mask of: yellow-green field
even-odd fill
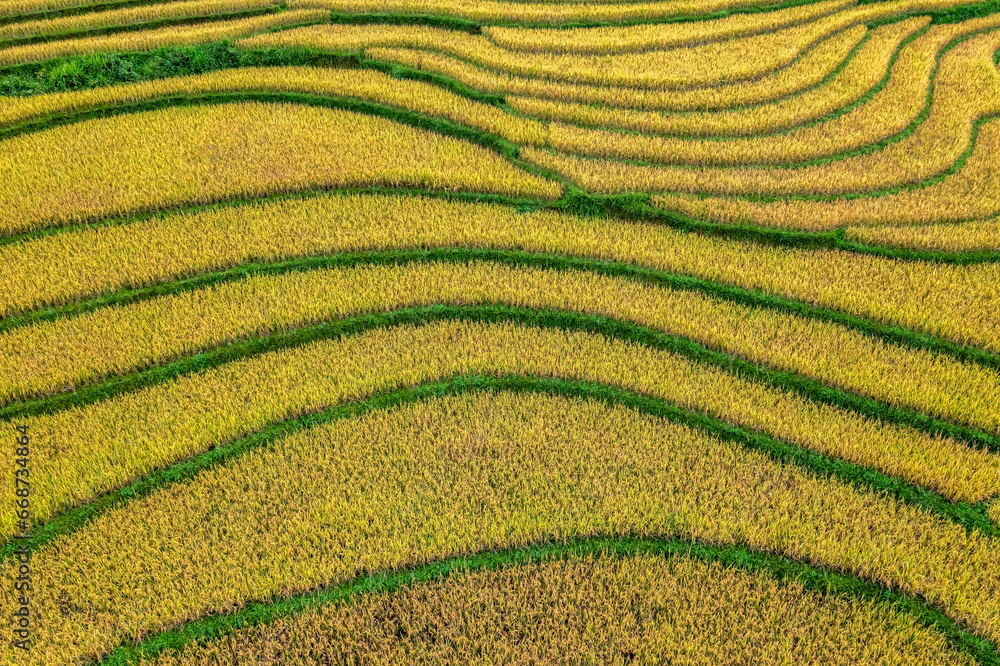
[[[1000,665],[1000,0],[516,0],[5,0],[0,8],[0,419],[8,445],[0,513],[0,606],[5,617],[0,666],[202,666],[230,664],[925,664]]]

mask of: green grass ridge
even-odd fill
[[[584,271],[600,275],[623,278],[650,285],[701,293],[716,299],[837,324],[890,344],[947,355],[961,361],[1000,371],[1000,355],[908,329],[802,301],[718,282],[627,263],[576,256],[490,248],[444,247],[431,249],[376,250],[318,255],[280,261],[250,262],[225,269],[141,287],[121,290],[0,319],[0,333],[31,325],[77,316],[106,307],[122,306],[260,275],[276,275],[294,272],[359,266],[398,265],[421,262],[453,262],[487,261],[513,266],[526,266],[546,269]]]
[[[154,471],[117,490],[105,494],[88,503],[60,513],[34,529],[31,540],[10,539],[0,551],[0,562],[11,556],[26,543],[35,551],[84,527],[100,515],[152,494],[160,489],[192,479],[202,471],[225,465],[250,451],[272,446],[280,438],[341,419],[355,418],[374,411],[390,409],[415,402],[476,391],[517,391],[598,400],[610,406],[623,406],[653,416],[705,431],[718,438],[768,455],[778,462],[800,466],[818,475],[853,485],[862,490],[886,494],[988,537],[1000,537],[1000,526],[993,525],[986,513],[986,503],[950,502],[932,491],[918,487],[883,473],[797,447],[754,431],[735,427],[713,417],[687,410],[657,398],[597,383],[515,375],[494,376],[458,375],[443,381],[428,382],[414,387],[404,387],[357,401],[339,404],[311,414],[270,424],[260,431]]]
[[[849,573],[754,549],[742,543],[716,544],[674,536],[648,537],[628,535],[613,536],[599,535],[468,553],[413,566],[359,576],[346,582],[325,586],[289,597],[266,601],[252,601],[231,613],[203,617],[151,636],[137,643],[122,645],[87,666],[123,666],[154,658],[172,649],[179,650],[191,645],[204,645],[244,628],[259,627],[285,617],[293,617],[327,604],[349,603],[368,594],[393,593],[420,583],[457,577],[463,574],[583,556],[624,558],[642,555],[690,558],[802,585],[809,591],[826,596],[848,597],[889,606],[892,612],[910,615],[919,625],[941,633],[952,648],[965,654],[982,666],[995,666],[1000,660],[996,646],[965,628],[922,598],[892,590]]]
[[[681,230],[705,232],[730,238],[795,247],[840,249],[849,252],[898,259],[958,264],[989,263],[1000,261],[1000,251],[934,251],[871,245],[847,240],[844,229],[821,232],[792,231],[755,226],[702,221],[646,205],[649,195],[640,193],[605,195],[585,193],[560,175],[537,167],[519,158],[517,146],[497,136],[456,123],[381,104],[353,99],[289,93],[258,93],[255,98],[310,103],[337,108],[350,108],[468,140],[496,151],[523,170],[567,184],[567,193],[554,207],[591,214],[637,215],[640,219],[668,224]],[[211,63],[227,63],[229,67],[258,66],[327,65],[375,68],[401,78],[415,79],[442,86],[454,93],[485,103],[503,106],[501,98],[476,92],[463,84],[441,76],[384,63],[368,62],[356,54],[331,54],[302,49],[287,50],[265,49],[244,53],[223,42],[200,47],[174,47],[135,55],[152,63],[175,62],[169,69],[182,76],[222,68],[197,65],[201,53]],[[252,97],[249,92],[217,95],[176,96],[134,104],[102,108],[34,120],[0,131],[0,139],[90,118],[153,109],[161,106],[216,101],[220,103]],[[45,229],[0,237],[0,245],[43,236]],[[966,158],[974,146],[974,136],[961,160]],[[140,212],[123,220],[134,219],[152,211]],[[554,206],[539,200],[538,206]],[[95,67],[102,72],[99,59]],[[263,201],[271,197],[261,197],[254,200]],[[84,61],[86,57],[66,61]],[[185,207],[164,209],[168,212]],[[134,67],[123,68],[134,73]],[[0,91],[5,79],[0,78]]]
[[[714,366],[726,372],[780,389],[793,392],[809,400],[847,410],[868,418],[912,428],[926,434],[946,436],[975,448],[1000,453],[1000,436],[977,428],[930,416],[909,407],[894,407],[881,401],[834,387],[795,373],[765,367],[731,354],[710,349],[692,340],[626,321],[600,315],[561,310],[524,308],[494,303],[486,305],[437,305],[399,308],[390,311],[333,319],[317,324],[284,330],[269,336],[238,340],[163,364],[106,379],[53,395],[6,403],[0,410],[0,419],[9,420],[52,413],[97,402],[264,353],[361,333],[378,328],[447,320],[488,323],[507,322],[543,328],[586,332],[677,354],[695,362]]]

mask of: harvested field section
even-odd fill
[[[224,70],[194,76],[174,78],[78,91],[12,99],[0,112],[0,125],[16,126],[50,117],[68,116],[93,109],[179,96],[194,96],[211,93],[258,92],[280,92],[353,98],[374,102],[445,119],[494,134],[515,143],[545,144],[546,127],[542,123],[512,115],[495,106],[475,102],[428,83],[394,78],[384,73],[368,70],[335,69],[315,67],[262,67]]]
[[[650,50],[693,45],[769,32],[810,22],[856,5],[858,0],[827,0],[773,11],[734,15],[718,19],[692,22],[645,24],[624,27],[610,26],[583,28],[551,28],[529,29],[494,26],[484,27],[483,32],[492,42],[506,49],[522,51],[566,53],[600,53]]]
[[[1000,373],[932,353],[887,344],[841,326],[711,299],[695,292],[676,291],[583,272],[542,270],[476,262],[468,264],[420,264],[336,269],[251,278],[120,308],[102,308],[90,314],[0,333],[0,403],[72,389],[91,382],[156,365],[217,346],[336,318],[438,303],[461,305],[503,304],[534,309],[553,309],[605,316],[687,338],[752,362],[788,371],[888,403],[996,433],[1000,431],[1000,406],[992,397],[1000,394]]]
[[[210,17],[216,15],[279,6],[278,0],[188,0],[180,2],[165,2],[161,4],[144,5],[46,20],[30,21],[0,25],[0,42],[22,38],[39,37],[56,37],[69,33],[108,28],[120,28],[160,20]]]
[[[388,593],[366,595],[344,604],[328,605],[257,628],[241,630],[205,647],[192,647],[141,663],[147,666],[248,665],[264,660],[277,666],[322,658],[331,663],[369,662],[473,662],[485,658],[507,663],[560,663],[568,653],[596,663],[611,663],[631,653],[639,663],[676,663],[696,652],[700,658],[718,664],[807,662],[818,655],[827,664],[974,664],[964,655],[955,654],[940,635],[883,606],[854,599],[820,595],[795,582],[779,582],[765,574],[755,574],[687,558],[641,554],[626,558],[582,556],[457,574]]]
[[[40,647],[26,663],[51,664],[99,654],[122,641],[213,611],[227,611],[253,599],[264,599],[346,580],[360,573],[390,569],[466,552],[588,534],[672,534],[720,543],[736,542],[843,570],[919,595],[987,637],[997,637],[1000,582],[981,573],[1000,567],[1000,549],[995,541],[894,501],[803,472],[679,426],[618,407],[548,396],[487,393],[436,400],[303,431],[108,514],[33,554]],[[73,605],[85,612],[61,613],[59,590],[70,588]],[[274,484],[274,469],[296,459],[284,483]],[[10,608],[13,591],[3,588],[0,599]],[[17,562],[3,562],[3,575],[8,576]]]
[[[931,250],[958,251],[984,251],[1000,249],[1000,220],[994,219],[971,221],[963,223],[897,226],[893,225],[873,226],[849,226],[845,234],[848,239],[863,242],[868,244]]]
[[[788,440],[799,446],[875,468],[960,500],[981,500],[998,493],[998,456],[947,439],[869,419],[756,383],[665,351],[589,333],[523,326],[515,323],[486,324],[441,320],[424,325],[375,329],[339,340],[323,340],[300,347],[262,354],[92,404],[24,419],[31,430],[48,433],[36,446],[35,512],[41,520],[119,487],[150,471],[253,433],[272,423],[323,410],[332,405],[459,375],[512,375],[594,382],[645,394]],[[13,531],[14,515],[0,514],[1,533],[8,537]]]
[[[629,263],[796,299],[993,351],[1000,349],[1000,264],[956,265],[895,260],[840,251],[773,247],[678,232],[658,225],[585,218],[549,211],[521,214],[511,207],[406,196],[348,195],[272,202],[171,215],[126,225],[78,230],[0,247],[0,312],[5,316],[28,309],[183,277],[254,261],[272,261],[338,252],[471,246],[559,254]]]
[[[286,104],[266,104],[250,102],[173,108],[82,122],[0,142],[0,175],[7,184],[0,196],[0,231],[11,233],[114,215],[313,188],[379,185],[495,193],[516,197],[558,198],[560,186],[514,167],[497,153],[473,144],[389,120],[341,110]]]
[[[632,130],[648,134],[669,134],[687,136],[747,135],[769,132],[814,120],[854,102],[879,83],[893,54],[904,40],[929,23],[929,17],[920,17],[876,28],[864,42],[860,39],[869,32],[861,25],[841,33],[844,37],[855,37],[861,45],[857,53],[829,83],[777,102],[737,109],[695,113],[688,112],[672,114],[584,104],[529,97],[508,97],[508,104],[515,109],[531,116],[581,125]]]
[[[172,45],[198,44],[223,40],[240,38],[278,28],[323,22],[328,19],[328,13],[322,10],[285,11],[274,14],[226,21],[209,22],[185,26],[177,26],[100,36],[46,42],[0,49],[0,66],[40,61],[76,55],[92,54],[110,51],[146,51]]]

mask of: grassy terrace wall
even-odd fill
[[[1000,157],[1000,5],[991,0],[538,2],[424,0],[150,1],[15,0],[0,9],[0,420],[10,439],[12,485],[0,500],[0,600],[13,621],[0,649],[0,664],[204,664],[493,661],[580,662],[1000,664]]]

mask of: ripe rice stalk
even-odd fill
[[[849,56],[866,31],[858,26],[835,34],[816,45],[787,67],[756,79],[718,86],[678,91],[573,84],[495,73],[453,57],[414,49],[398,48],[368,48],[365,53],[370,57],[448,76],[475,88],[500,94],[527,95],[562,101],[611,105],[616,107],[652,110],[708,110],[775,100],[818,84]],[[259,44],[255,37],[238,43],[248,45]]]
[[[0,66],[47,60],[69,56],[108,52],[133,51],[147,51],[166,46],[207,43],[220,40],[235,39],[278,28],[328,21],[329,14],[322,10],[311,10],[285,11],[277,13],[228,21],[219,21],[190,25],[184,25],[106,35],[39,43],[0,49]]]
[[[513,207],[410,196],[358,195],[270,201],[160,216],[127,224],[85,228],[0,246],[0,316],[222,269],[254,261],[270,262],[321,254],[392,249],[466,247],[522,250],[628,263],[792,298],[988,350],[1000,352],[1000,293],[983,286],[1000,284],[1000,263],[956,265],[900,260],[841,251],[769,246],[679,232],[660,225],[572,216],[557,211],[517,212]]]
[[[941,64],[933,101],[926,119],[904,138],[876,151],[811,166],[759,169],[701,169],[638,167],[635,175],[627,168],[613,171],[627,180],[616,182],[605,178],[602,192],[620,188],[632,189],[638,182],[641,189],[717,195],[787,196],[792,195],[820,195],[831,196],[878,191],[929,181],[960,162],[973,140],[976,121],[1000,113],[1000,76],[990,58],[1000,43],[1000,30],[969,39],[947,53]],[[550,144],[557,149],[575,152],[587,151],[632,153],[634,148],[658,150],[685,140],[648,138],[619,134],[598,149],[595,137],[585,135],[596,132],[553,123],[550,127]],[[714,141],[687,141],[688,146],[714,150],[718,162],[723,161],[729,143]],[[697,160],[698,149],[694,155],[671,155],[667,161]],[[600,170],[600,162],[581,165],[584,173]],[[598,181],[583,177],[590,189],[595,189]],[[711,163],[707,152],[700,163]],[[766,143],[771,137],[750,140]]]
[[[402,14],[450,16],[486,23],[510,24],[515,23],[560,25],[564,23],[646,21],[714,13],[728,10],[772,5],[774,0],[656,0],[641,2],[614,0],[596,3],[561,0],[545,2],[509,2],[500,0],[379,0],[291,0],[290,7],[321,8],[344,14]]]
[[[930,17],[917,17],[901,22],[882,26],[874,30],[840,72],[825,85],[770,103],[734,109],[699,112],[669,113],[636,110],[531,97],[511,96],[507,98],[508,105],[517,111],[547,120],[599,128],[617,128],[649,134],[665,134],[683,136],[736,136],[768,133],[819,119],[857,100],[877,85],[883,77],[890,61],[903,41],[930,23]],[[855,33],[860,38],[868,34],[865,26],[855,26],[843,34]],[[588,151],[595,148],[592,142],[583,146]],[[602,132],[601,136],[616,138],[616,135]],[[655,158],[661,153],[653,152]]]
[[[788,65],[809,47],[838,32],[883,15],[882,5],[866,5],[862,8],[844,11],[807,24],[758,35],[692,46],[633,53],[599,55],[538,53],[508,50],[497,46],[486,36],[462,33],[435,27],[403,25],[319,25],[267,34],[245,42],[253,46],[297,46],[337,52],[350,52],[378,47],[396,47],[415,48],[457,57],[500,74],[601,86],[623,86],[671,90],[737,82],[765,75]]]
[[[762,226],[820,230],[859,225],[895,225],[907,227],[924,224],[974,222],[1000,214],[1000,173],[997,169],[997,156],[1000,152],[1000,122],[994,120],[981,125],[972,151],[962,168],[939,181],[924,187],[876,196],[814,201],[790,198],[773,201],[754,201],[749,199],[682,195],[660,195],[652,197],[654,205],[704,219]]]
[[[784,439],[804,448],[880,470],[958,499],[986,499],[997,493],[1000,457],[944,438],[860,416],[660,350],[591,333],[529,327],[509,322],[489,324],[445,320],[417,326],[402,325],[260,354],[90,404],[22,419],[32,432],[46,433],[34,444],[32,512],[39,522],[164,466],[259,431],[270,424],[391,391],[461,375],[525,375],[595,382],[647,395]],[[16,532],[16,516],[11,512],[0,514],[0,534],[7,539]]]
[[[883,225],[877,226],[859,225],[847,227],[846,234],[847,239],[869,244],[931,250],[958,251],[1000,251],[1000,219],[992,218],[960,223],[929,225]]]
[[[637,180],[645,190],[738,195],[834,195],[884,189],[907,183],[918,183],[942,172],[957,161],[967,149],[976,119],[1000,113],[1000,77],[991,57],[1000,44],[1000,29],[991,32],[970,38],[945,53],[941,60],[927,116],[905,137],[878,150],[818,164],[764,169],[703,168],[699,169],[637,166],[625,170],[611,164],[609,171],[627,176],[625,181],[606,181],[601,191],[631,189]],[[557,151],[616,159],[636,159],[660,164],[727,167],[774,163],[785,164],[843,154],[893,134],[898,127],[868,126],[861,138],[834,132],[854,112],[787,134],[726,140],[653,137],[550,123],[550,144]],[[601,170],[601,161],[576,168],[584,172]],[[991,18],[1000,28],[1000,15]],[[586,183],[597,183],[584,176]]]
[[[48,664],[84,660],[115,646],[209,613],[228,612],[253,599],[267,599],[349,580],[360,574],[399,568],[463,553],[594,534],[673,535],[719,543],[737,543],[849,572],[927,600],[980,636],[995,640],[1000,633],[1000,580],[982,573],[1000,569],[998,541],[889,498],[806,472],[680,426],[625,409],[591,401],[525,394],[487,393],[434,400],[301,431],[184,482],[100,515],[92,523],[34,552],[31,559],[37,646],[21,664]],[[0,603],[10,609],[16,601],[13,586],[0,587]],[[483,352],[474,332],[452,332],[454,342],[470,339]],[[0,565],[0,576],[17,575],[14,557]],[[13,664],[10,651],[0,654],[0,663]]]
[[[989,510],[989,514],[991,518],[995,524],[1000,525],[1000,500],[998,500],[993,502],[990,506]]]
[[[683,556],[666,557],[642,553],[623,558],[587,555],[508,565],[498,569],[456,573],[395,590],[354,596],[347,602],[318,605],[298,615],[281,617],[267,624],[239,629],[201,645],[193,643],[141,662],[146,666],[252,665],[264,660],[277,666],[320,660],[332,663],[476,662],[486,657],[501,663],[559,663],[569,654],[594,663],[614,663],[623,655],[634,655],[637,663],[681,663],[689,659],[694,642],[700,655],[722,662],[767,664],[808,663],[822,654],[825,663],[846,666],[859,663],[973,665],[972,658],[952,650],[944,637],[889,606],[851,597],[818,594],[796,581],[778,581],[767,574],[744,571]],[[525,641],[505,641],[510,626],[524,632]]]
[[[553,25],[593,22],[651,22],[656,20],[713,13],[728,10],[772,5],[774,0],[674,0],[637,3],[631,2],[507,2],[495,0],[292,0],[289,4],[292,8],[322,8],[345,14],[384,14],[452,16],[485,23],[509,24],[514,23]],[[904,12],[934,11],[974,4],[972,0],[897,0],[884,3],[885,8],[866,8],[874,16],[889,16]]]
[[[45,20],[30,21],[0,25],[0,42],[16,39],[35,37],[59,37],[69,33],[108,28],[121,28],[158,20],[208,17],[215,15],[278,6],[277,0],[187,0],[178,2],[168,2],[109,10]]]
[[[377,185],[497,193],[509,196],[554,199],[560,195],[559,185],[521,170],[493,151],[464,141],[386,119],[348,111],[298,105],[248,102],[171,108],[86,121],[16,137],[0,143],[0,178],[6,185],[0,193],[0,231],[11,233],[141,211],[316,188]]]
[[[748,36],[806,24],[856,5],[858,0],[826,0],[819,2],[772,11],[727,16],[723,18],[679,23],[642,24],[631,26],[606,26],[583,28],[548,28],[528,29],[512,27],[488,26],[483,29],[483,34],[500,47],[518,51],[590,54],[615,53],[687,46]]]
[[[78,8],[83,8],[95,5],[104,5],[108,0],[4,0],[0,5],[0,17],[4,18],[36,13]]]
[[[221,70],[193,76],[163,79],[77,91],[13,98],[0,111],[0,126],[16,126],[43,119],[62,116],[97,108],[110,107],[175,96],[196,96],[208,93],[258,92],[283,92],[358,98],[446,119],[497,135],[515,143],[545,144],[546,128],[542,123],[509,114],[492,105],[475,102],[428,83],[394,78],[378,71],[311,67],[257,67]]]
[[[63,391],[192,355],[214,347],[332,319],[434,304],[481,305],[494,303],[595,314],[634,323],[688,339],[762,365],[788,371],[885,402],[996,433],[1000,433],[1000,373],[929,352],[887,344],[838,325],[717,300],[694,292],[676,291],[606,276],[475,262],[471,264],[437,263],[333,269],[250,278],[122,307],[104,308],[76,317],[24,327],[0,335],[0,403]],[[998,475],[993,492],[1000,492],[1000,461]]]

